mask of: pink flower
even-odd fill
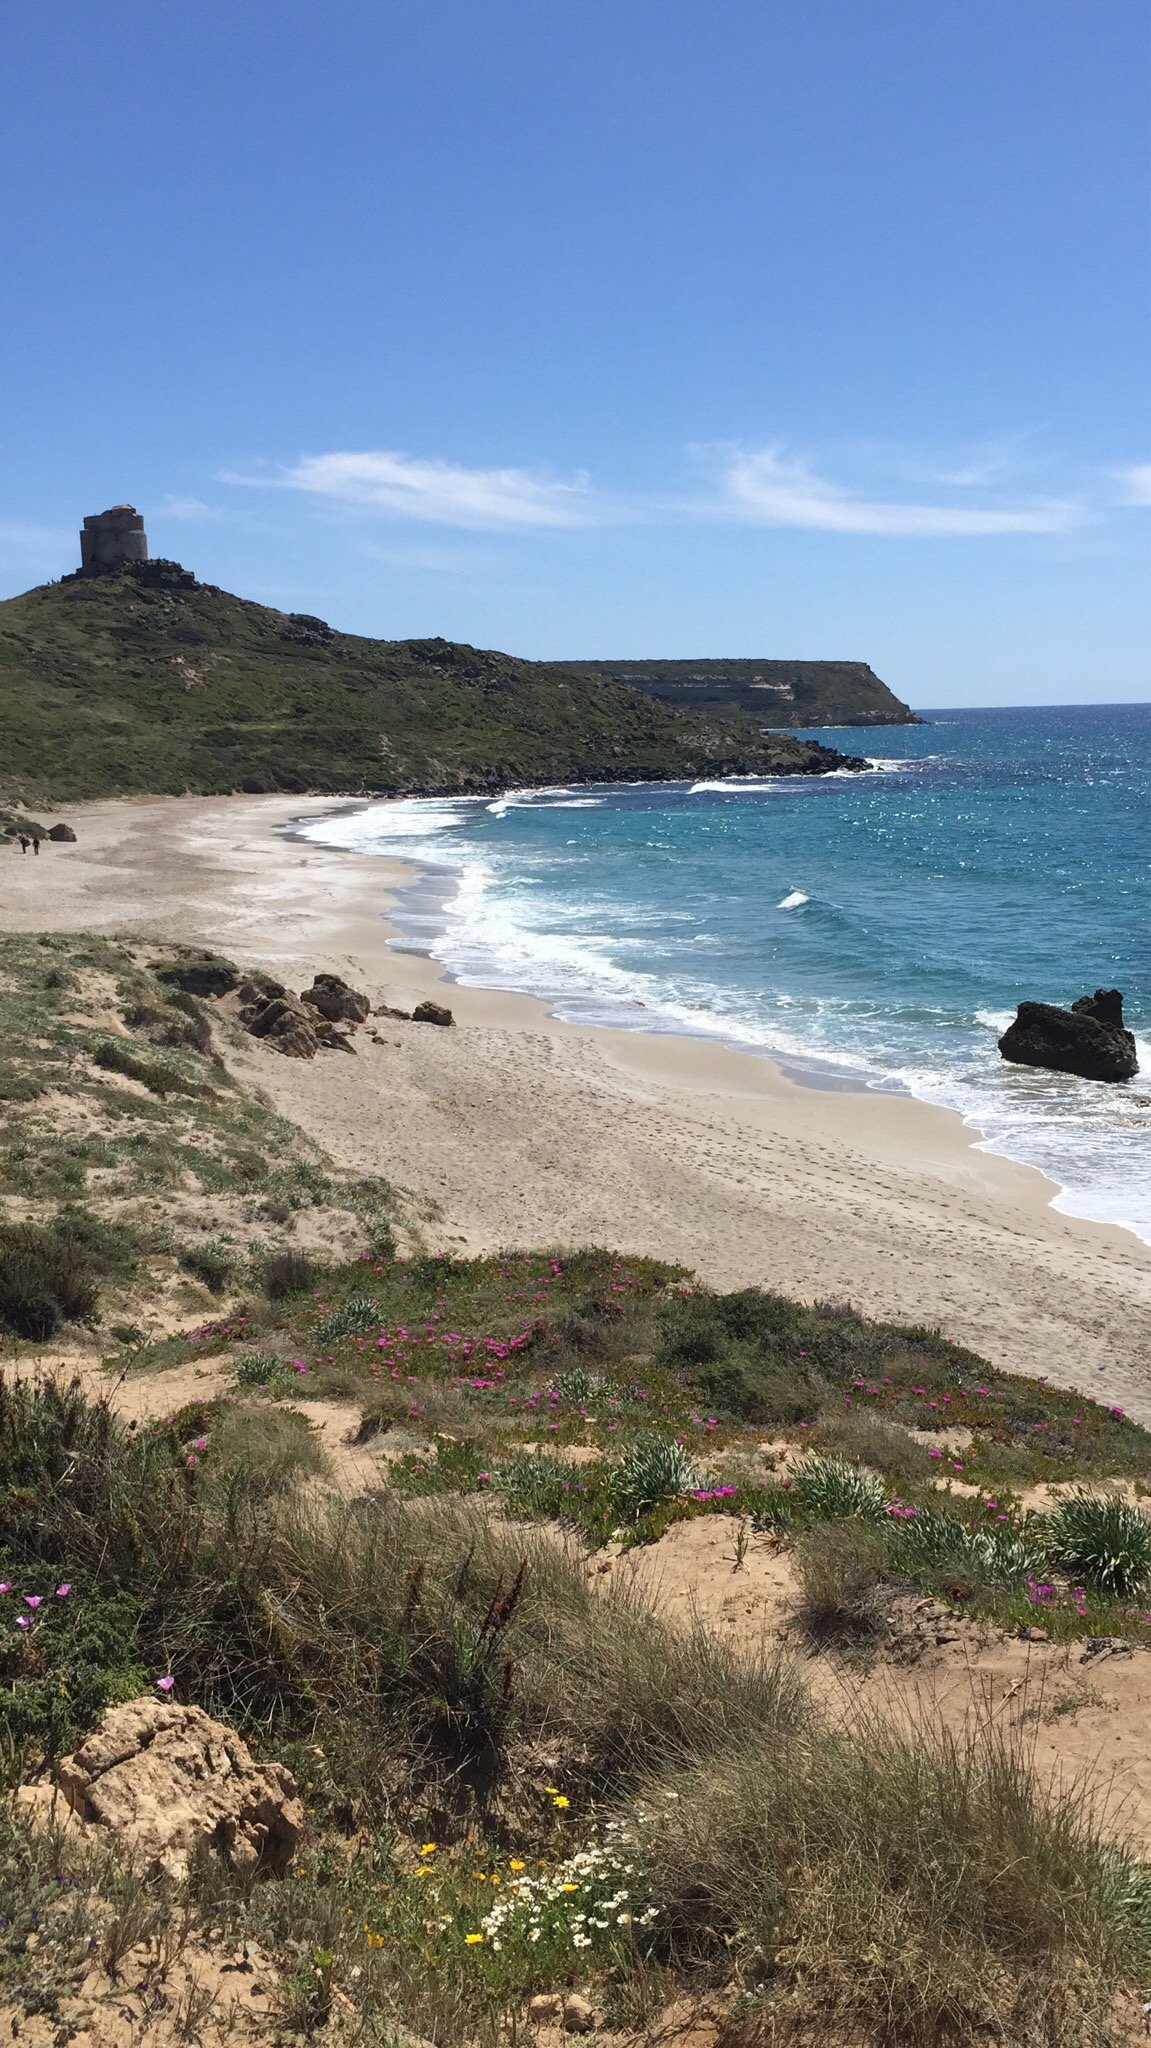
[[[43,1596],[31,1595],[33,1596],[25,1596],[25,1604],[34,1611],[39,1608],[43,1601]]]
[[[487,1471],[482,1471],[477,1474],[477,1482],[482,1484],[487,1483],[490,1479],[490,1473]]]
[[[169,1674],[160,1677],[155,1681],[156,1689],[165,1694],[170,1693],[174,1686],[175,1682],[174,1676]]]
[[[67,1598],[73,1589],[71,1582],[64,1582],[55,1588],[55,1597],[62,1599]]]
[[[11,1582],[2,1582],[0,1585],[0,1596],[5,1595],[12,1590]]]
[[[16,1618],[16,1626],[26,1629],[32,1627],[32,1620],[30,1616],[21,1615]]]

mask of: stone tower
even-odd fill
[[[81,553],[81,574],[92,576],[110,573],[129,562],[139,563],[148,561],[148,547],[143,518],[131,505],[117,505],[99,514],[86,516],[80,533]]]

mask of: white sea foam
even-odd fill
[[[648,902],[641,892],[631,904],[610,885],[601,898],[594,868],[568,865],[590,841],[552,839],[541,857],[528,865],[498,825],[510,810],[602,808],[611,795],[573,795],[562,787],[544,792],[510,791],[501,798],[400,799],[305,823],[301,836],[323,843],[408,856],[448,875],[441,904],[411,910],[407,924],[462,983],[528,991],[547,999],[561,1016],[652,1031],[697,1035],[813,1068],[822,1060],[865,1085],[900,1088],[956,1111],[980,1134],[980,1146],[1039,1168],[1061,1189],[1054,1206],[1068,1213],[1121,1223],[1151,1241],[1151,1186],[1131,1165],[1151,1136],[1151,1089],[1122,1090],[1000,1063],[990,1040],[1011,1022],[1013,1010],[980,1009],[964,1017],[926,1007],[902,1012],[881,998],[816,996],[791,987],[777,996],[761,987],[724,985],[725,939],[700,927],[699,909]],[[812,786],[814,779],[726,778],[690,785],[690,792],[761,797]],[[803,889],[788,888],[775,907],[798,912],[811,900]],[[593,878],[582,901],[572,882],[583,873]],[[1151,1048],[1139,1045],[1142,1072],[1151,1072]],[[795,928],[796,944],[811,925],[805,918]],[[651,939],[654,913],[663,936]],[[664,838],[645,842],[663,853]]]

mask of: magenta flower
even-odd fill
[[[55,1588],[55,1597],[59,1599],[64,1599],[70,1596],[73,1589],[71,1582],[64,1582]]]
[[[5,1595],[12,1590],[11,1582],[2,1582],[0,1585],[0,1596]]]
[[[43,1601],[43,1596],[32,1595],[30,1596],[25,1596],[25,1603],[30,1609],[34,1611],[39,1608]]]
[[[32,1620],[30,1616],[20,1615],[15,1622],[17,1626],[26,1629],[32,1627]]]
[[[155,1682],[157,1690],[165,1694],[170,1693],[174,1686],[175,1682],[174,1675],[167,1674],[158,1678]]]

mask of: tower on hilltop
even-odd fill
[[[148,562],[148,546],[143,517],[131,505],[117,505],[101,513],[85,517],[80,535],[81,553],[81,574],[94,576],[113,572],[126,563]]]

